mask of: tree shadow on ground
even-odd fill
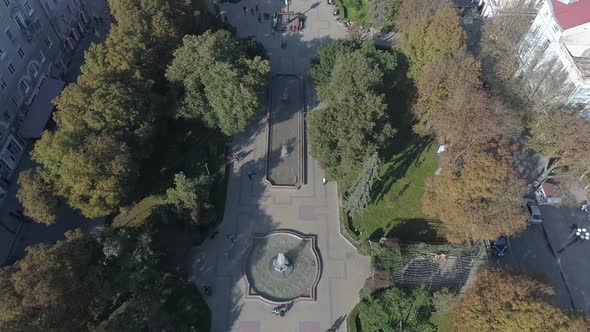
[[[372,194],[374,203],[383,200],[385,196],[391,189],[394,184],[399,180],[404,178],[407,172],[412,166],[415,167],[421,163],[419,157],[432,143],[432,139],[415,139],[405,142],[403,138],[395,140],[399,145],[394,142],[388,151],[389,155],[384,155],[382,159],[392,163],[381,176],[381,181],[378,182],[374,188]]]
[[[172,185],[175,174],[182,171],[189,177],[197,177],[209,173],[216,173],[223,165],[223,148],[227,137],[215,129],[208,128],[196,121],[167,119],[163,121],[154,143],[153,150],[149,158],[143,161],[140,166],[140,176],[132,200],[137,201],[151,194],[160,194]]]
[[[387,238],[398,238],[403,243],[415,242],[436,243],[446,243],[446,239],[440,235],[438,229],[443,226],[440,221],[428,219],[406,219],[402,220],[398,219],[392,221],[393,226],[387,234]]]

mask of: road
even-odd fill
[[[576,208],[541,206],[543,224],[531,225],[521,234],[510,239],[510,253],[504,257],[492,259],[493,263],[510,266],[516,270],[532,274],[547,282],[555,291],[554,302],[561,307],[578,309],[584,311],[586,315],[590,314],[590,285],[588,277],[590,273],[590,261],[587,254],[590,249],[590,241],[574,244],[559,255],[558,251],[568,243],[571,238],[570,226],[573,224],[590,229],[590,224],[581,211]]]

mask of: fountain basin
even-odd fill
[[[317,248],[317,236],[302,234],[296,231],[281,229],[265,234],[258,234],[254,235],[251,247],[245,264],[246,280],[248,292],[247,297],[260,299],[266,302],[277,304],[287,303],[295,300],[316,301],[316,290],[321,274],[321,262],[319,252]],[[278,273],[274,265],[278,253],[283,253],[289,262],[288,270]]]

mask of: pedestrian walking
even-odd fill
[[[259,9],[259,4],[257,3],[256,2],[255,9],[257,13]]]
[[[247,14],[247,8],[248,7],[244,6],[243,7],[244,14]]]
[[[228,17],[226,16],[224,16],[224,21],[227,25],[228,21]]]
[[[259,25],[260,24],[262,20],[261,19],[260,15],[258,18]]]
[[[324,176],[322,179],[323,186],[324,185],[328,182],[326,178]]]
[[[251,15],[254,16],[254,10],[255,9],[251,8],[250,7]]]

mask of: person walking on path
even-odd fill
[[[250,181],[252,181],[254,177],[257,174],[253,171],[251,171],[247,173],[247,175]]]
[[[252,8],[250,8],[251,15],[254,16],[254,9]]]
[[[258,1],[255,6],[256,13],[257,11],[258,13],[259,7]]]
[[[248,7],[244,6],[243,7],[244,14],[247,14],[247,8]]]
[[[322,182],[324,186],[328,181],[324,176],[322,179]]]

